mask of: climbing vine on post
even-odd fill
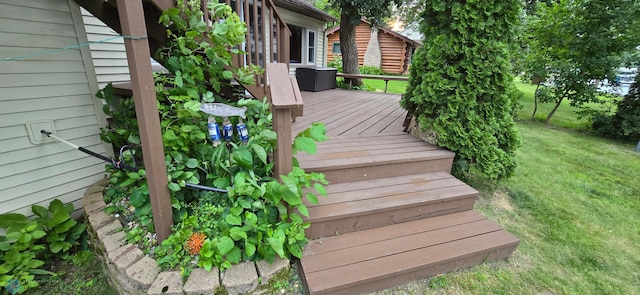
[[[515,151],[520,142],[510,111],[517,92],[512,82],[509,61],[509,43],[514,40],[514,30],[520,9],[520,1],[512,0],[482,1],[459,1],[428,1],[420,15],[420,30],[426,38],[424,46],[416,53],[410,69],[409,85],[400,104],[416,117],[420,128],[434,134],[434,139],[438,145],[456,152],[456,168],[466,167],[470,164],[476,166],[481,173],[493,179],[512,175],[515,167]]]

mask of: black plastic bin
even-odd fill
[[[336,76],[337,70],[334,68],[296,68],[296,77],[300,90],[307,91],[321,91],[336,88]]]

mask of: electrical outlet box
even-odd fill
[[[54,124],[53,120],[41,120],[39,121],[30,121],[25,124],[27,132],[29,136],[30,142],[33,144],[41,144],[55,141],[55,139],[47,136],[41,133],[41,130],[45,130],[52,133],[52,134],[57,135]]]

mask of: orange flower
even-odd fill
[[[186,243],[186,249],[189,253],[191,255],[198,255],[206,238],[205,234],[201,232],[196,232],[198,233],[193,233],[188,239]]]

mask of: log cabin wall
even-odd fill
[[[394,32],[387,28],[380,28],[378,34],[382,59],[381,67],[384,72],[392,74],[406,74],[411,58],[412,48],[415,46],[413,41],[407,39],[403,39],[402,36]],[[358,50],[358,55],[359,65],[363,66],[365,52],[371,36],[371,24],[365,21],[361,21],[356,27],[356,39]],[[327,62],[333,61],[338,54],[334,53],[333,48],[334,43],[339,43],[339,27],[335,27],[327,32],[327,38],[328,42],[327,51]]]

